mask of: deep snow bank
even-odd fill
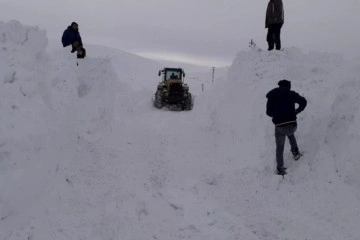
[[[26,235],[27,229],[37,225],[39,218],[34,217],[50,215],[43,210],[56,212],[61,217],[62,208],[53,204],[55,196],[66,194],[63,187],[66,183],[67,171],[77,153],[77,141],[82,138],[91,137],[96,140],[96,132],[110,130],[111,126],[113,106],[118,85],[115,73],[109,60],[99,58],[77,61],[67,48],[60,50],[54,54],[50,55],[45,52],[47,41],[45,32],[36,27],[27,27],[16,21],[11,21],[7,23],[0,22],[0,121],[0,216],[1,222],[0,239],[19,239],[23,238],[32,239],[31,234]],[[49,229],[41,233],[46,240],[49,236]],[[50,216],[49,223],[53,221]]]
[[[295,48],[271,52],[254,50],[238,53],[228,73],[228,80],[215,88],[220,101],[211,110],[209,126],[224,155],[223,159],[237,159],[239,169],[230,185],[219,191],[217,197],[230,208],[235,208],[237,213],[244,216],[251,216],[249,221],[252,228],[260,234],[264,234],[272,239],[356,239],[359,233],[355,225],[360,217],[358,210],[360,205],[360,179],[358,173],[360,165],[358,159],[359,131],[359,99],[360,95],[359,74],[360,61],[347,62],[335,54],[313,52],[306,54]],[[292,88],[308,99],[308,105],[304,112],[298,116],[299,127],[296,133],[300,149],[306,153],[299,163],[292,161],[288,142],[285,147],[285,166],[289,168],[285,184],[276,182],[274,173],[275,163],[275,155],[274,126],[265,114],[266,100],[265,96],[268,91],[277,86],[277,82],[282,79],[292,80]],[[253,201],[248,207],[249,211],[235,202],[241,200],[242,196]],[[238,194],[231,193],[236,187]],[[232,183],[237,178],[236,185]],[[249,205],[245,201],[244,206]]]

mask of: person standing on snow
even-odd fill
[[[284,23],[284,12],[282,0],[270,0],[267,7],[265,24],[265,28],[268,28],[267,38],[268,46],[268,50],[270,51],[274,49],[274,44],[275,46],[277,51],[281,49],[281,42],[280,35],[281,29]]]
[[[72,46],[72,53],[76,51],[78,47],[82,47],[83,46],[81,37],[78,29],[78,25],[76,22],[72,22],[70,26],[68,26],[66,30],[64,32],[62,37],[62,41],[63,47],[66,47],[70,45]]]
[[[291,82],[287,80],[282,80],[278,82],[279,87],[272,90],[266,94],[267,99],[266,114],[270,117],[272,117],[272,121],[275,125],[276,154],[277,172],[280,176],[286,174],[286,168],[284,167],[284,163],[283,156],[285,140],[286,136],[288,137],[291,147],[291,151],[295,160],[297,160],[301,157],[301,153],[299,151],[294,133],[296,131],[297,127],[296,115],[303,111],[308,103],[305,98],[301,96],[296,92],[291,90]],[[295,104],[299,104],[298,108],[295,108]]]

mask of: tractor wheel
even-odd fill
[[[162,92],[159,90],[157,90],[155,94],[154,105],[156,108],[161,109],[163,107]]]
[[[188,93],[187,97],[184,102],[183,106],[183,110],[191,110],[192,108],[192,98],[191,93]]]

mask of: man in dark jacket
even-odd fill
[[[80,34],[78,30],[78,25],[76,22],[72,22],[70,26],[68,26],[66,30],[64,32],[62,37],[62,41],[63,47],[66,47],[70,45],[72,46],[72,53],[76,51],[78,47],[82,47],[83,46],[82,41]]]
[[[267,99],[267,103],[266,114],[271,117],[272,117],[272,121],[275,125],[276,152],[277,170],[279,175],[283,175],[286,174],[283,157],[284,147],[286,135],[288,138],[291,146],[291,150],[295,161],[301,157],[301,153],[299,151],[294,133],[296,131],[297,127],[296,115],[303,111],[306,107],[307,103],[306,99],[294,91],[291,91],[291,82],[287,80],[282,80],[278,82],[279,87],[272,90],[266,95]],[[295,108],[295,104],[299,104],[298,108]]]
[[[268,46],[268,50],[270,51],[274,49],[274,43],[277,50],[281,50],[281,44],[280,35],[281,29],[284,23],[284,12],[282,0],[270,0],[267,7],[265,24],[265,28],[268,28],[267,38]]]

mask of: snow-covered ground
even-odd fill
[[[331,53],[304,53],[294,47],[277,52],[251,50],[237,54],[228,72],[218,71],[214,83],[209,72],[188,74],[187,80],[196,97],[193,111],[173,112],[153,108],[151,99],[159,79],[156,74],[160,65],[134,55],[110,51],[112,55],[101,56],[105,48],[92,55],[90,50],[86,59],[78,61],[68,48],[59,48],[52,51],[46,50],[47,39],[45,32],[36,27],[27,27],[16,21],[0,24],[0,193],[0,239],[9,240],[105,240],[189,239],[204,240],[312,240],[359,240],[360,204],[360,164],[358,160],[360,136],[360,58],[349,62]],[[293,89],[308,99],[308,107],[300,114],[297,135],[300,149],[306,153],[298,162],[291,161],[288,142],[284,154],[289,174],[283,179],[275,174],[275,145],[271,120],[265,115],[266,93],[274,87],[281,78],[291,80]]]

